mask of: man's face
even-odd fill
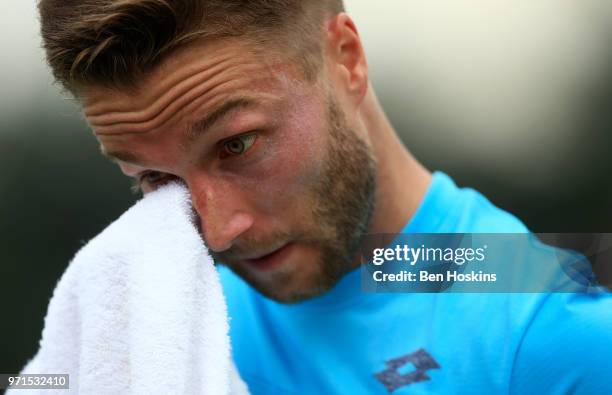
[[[307,82],[293,63],[254,53],[237,40],[190,46],[164,62],[134,89],[116,90],[98,87],[86,89],[82,97],[85,113],[106,154],[114,157],[124,174],[139,180],[140,187],[146,193],[171,180],[180,180],[189,188],[203,238],[215,261],[224,263],[264,295],[281,302],[294,302],[318,295],[328,290],[348,271],[356,266],[356,254],[362,237],[367,231],[374,205],[376,167],[371,148],[352,111],[348,112],[336,93],[334,79],[324,72],[318,82]]]

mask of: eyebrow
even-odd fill
[[[254,99],[246,97],[240,97],[232,99],[225,102],[205,117],[190,126],[187,131],[187,139],[188,143],[193,142],[198,137],[204,133],[214,125],[233,111],[243,108],[252,106],[257,103]]]
[[[140,162],[140,158],[128,151],[123,150],[119,150],[107,151],[103,145],[100,145],[100,150],[103,156],[113,162],[120,161],[128,163],[132,163],[135,164]]]
[[[187,130],[187,139],[188,143],[192,142],[218,122],[232,112],[238,109],[252,106],[257,103],[254,99],[246,97],[238,97],[225,102],[215,109],[209,114],[200,120],[189,126]],[[102,155],[113,162],[120,161],[128,163],[137,164],[141,162],[140,158],[129,151],[123,150],[106,150],[104,146],[100,147]]]

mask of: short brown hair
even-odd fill
[[[42,38],[48,61],[56,80],[73,93],[77,87],[90,84],[119,87],[133,85],[143,73],[149,71],[174,49],[200,38],[245,37],[259,43],[273,42],[277,44],[282,40],[289,45],[285,50],[298,57],[300,63],[307,76],[312,76],[320,62],[321,38],[324,16],[344,11],[342,0],[39,0],[39,6]]]

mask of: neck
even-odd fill
[[[385,233],[399,233],[412,217],[422,201],[431,181],[431,173],[420,164],[410,153],[403,144],[387,118],[375,95],[372,86],[370,86],[362,104],[361,116],[369,135],[374,152],[378,162],[377,188],[375,209],[369,231],[370,234]]]

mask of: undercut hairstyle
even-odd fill
[[[150,71],[172,52],[183,46],[196,40],[216,39],[238,37],[258,46],[275,48],[297,62],[307,79],[311,80],[316,76],[322,62],[324,24],[327,17],[344,11],[343,0],[40,0],[38,4],[41,26],[41,33],[48,63],[57,82],[74,94],[82,86],[96,85],[120,88],[134,86],[142,75]]]

